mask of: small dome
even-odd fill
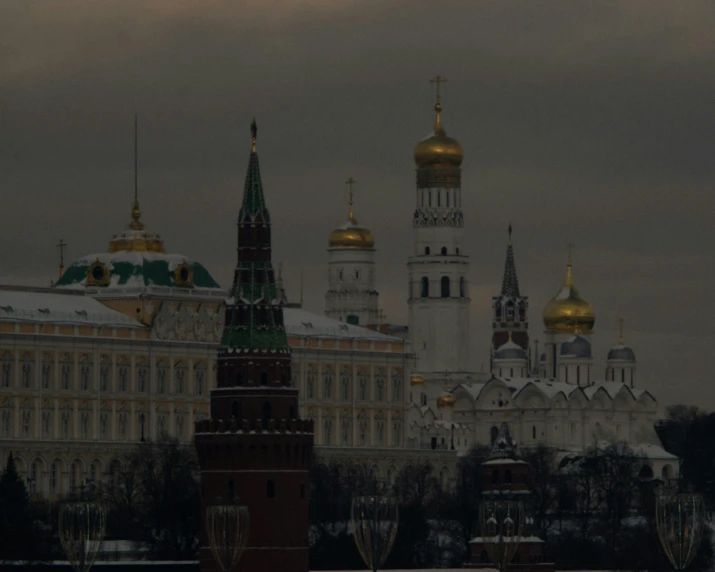
[[[410,377],[410,384],[414,386],[419,385],[424,385],[424,378],[416,374],[412,374]]]
[[[621,344],[618,344],[610,349],[607,356],[607,361],[629,361],[634,362],[636,361],[636,357],[634,352],[631,348]]]
[[[331,232],[329,239],[329,248],[355,248],[370,249],[374,247],[374,237],[372,233],[369,229],[359,226],[351,211],[350,216],[346,222]]]
[[[580,336],[575,336],[562,344],[560,351],[560,355],[564,357],[589,358],[592,356],[590,341]]]
[[[438,168],[459,168],[463,160],[463,150],[461,144],[455,139],[448,136],[441,124],[441,106],[438,102],[434,107],[437,114],[434,127],[434,132],[418,142],[414,150],[414,159],[417,167],[421,169]]]
[[[456,399],[450,394],[440,396],[437,400],[437,406],[441,408],[446,407],[453,407],[456,401]]]
[[[543,312],[543,319],[546,329],[551,332],[558,332],[587,333],[591,332],[595,323],[595,313],[592,304],[581,298],[573,280],[571,261],[567,267],[567,275],[563,287],[547,304]]]
[[[527,359],[526,352],[517,344],[510,340],[495,350],[494,359],[497,360],[523,360]]]

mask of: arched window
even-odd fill
[[[265,385],[264,386],[268,384],[268,375],[266,372],[262,372],[261,375],[261,385]]]
[[[426,248],[425,246],[424,253],[425,255],[429,255],[430,253],[430,248],[428,245]]]
[[[450,281],[449,277],[445,276],[444,275],[441,279],[441,297],[446,298],[450,297]]]
[[[443,246],[441,249],[441,255],[447,255],[447,247]]]
[[[265,402],[262,407],[262,421],[263,429],[266,430],[268,429],[270,419],[272,415],[271,412],[271,405],[269,402]]]
[[[504,479],[505,483],[511,484],[512,482],[512,474],[510,470],[506,470],[505,472]]]
[[[421,297],[425,298],[429,297],[429,279],[426,277],[422,277],[421,282]]]
[[[536,439],[536,427],[534,426],[532,426],[532,438],[535,439]]]
[[[266,484],[266,496],[271,499],[275,498],[275,484],[273,480],[269,479]]]
[[[512,300],[509,300],[506,305],[506,317],[507,321],[513,321],[514,317],[514,304]]]
[[[449,207],[450,205],[450,194],[448,190],[446,193],[446,206]]]
[[[438,207],[441,206],[441,193],[438,189],[437,194],[437,205]]]
[[[460,253],[460,249],[458,245],[456,248],[456,255],[459,255]]]
[[[466,286],[465,279],[462,275],[462,277],[460,277],[459,287],[460,291],[460,297],[464,298],[466,295]]]
[[[339,278],[342,282],[343,278],[343,272],[341,269],[339,272]]]

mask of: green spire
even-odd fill
[[[256,149],[257,129],[255,117],[251,124],[252,147],[244,187],[244,193],[243,200],[239,215],[239,222],[247,219],[256,220],[258,214],[265,221],[269,221],[269,215],[267,210],[261,181],[259,161]]]
[[[512,227],[510,223],[508,230],[509,237],[508,242],[507,254],[503,279],[501,295],[515,298],[519,298],[520,296],[519,286],[516,272],[512,242]]]

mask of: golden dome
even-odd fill
[[[567,267],[567,274],[563,287],[547,304],[543,312],[543,318],[546,329],[551,332],[590,333],[595,322],[595,313],[592,305],[581,297],[574,283],[572,272],[572,265],[569,259]]]
[[[350,185],[349,206],[349,213],[347,221],[337,228],[332,231],[329,238],[329,248],[349,248],[370,249],[374,247],[374,236],[370,230],[359,225],[354,215],[352,191],[352,185],[355,181],[351,178],[346,182]]]
[[[454,407],[456,400],[453,396],[448,394],[449,395],[444,395],[437,398],[437,406],[441,408],[446,407]]]
[[[448,136],[445,131],[441,123],[441,113],[442,107],[439,101],[435,106],[436,115],[433,134],[426,137],[417,143],[414,150],[414,159],[418,168],[457,168],[461,165],[463,158],[463,150],[461,144],[455,139]]]
[[[416,374],[412,374],[410,377],[410,384],[414,386],[417,385],[424,385],[424,378]]]

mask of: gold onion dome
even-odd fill
[[[595,313],[592,305],[580,296],[573,279],[571,261],[569,260],[567,267],[567,272],[563,287],[546,305],[543,312],[543,318],[546,329],[552,332],[589,333],[593,328],[595,321]]]
[[[454,407],[456,400],[451,394],[447,394],[441,396],[437,398],[437,406],[441,408],[448,407]]]
[[[359,225],[354,215],[352,192],[352,187],[353,179],[351,178],[347,181],[350,186],[349,212],[348,219],[343,224],[332,231],[329,237],[329,248],[342,248],[373,249],[375,240],[372,232],[367,228]]]
[[[410,384],[414,386],[417,385],[424,385],[424,378],[420,376],[417,374],[412,374],[410,377]]]
[[[441,123],[441,115],[442,107],[440,102],[438,101],[435,106],[436,115],[433,133],[429,135],[417,143],[414,150],[414,159],[417,167],[422,169],[439,168],[458,168],[461,164],[463,160],[463,150],[461,144],[455,139],[447,135]]]

